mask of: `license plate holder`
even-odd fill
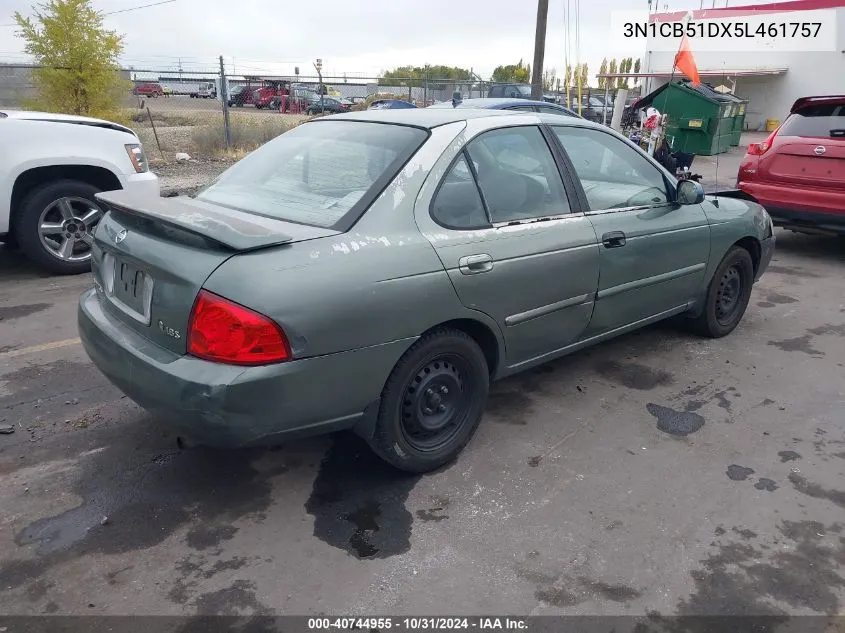
[[[134,319],[146,325],[150,324],[150,312],[153,284],[153,279],[147,272],[129,262],[123,260],[112,255],[106,255],[106,268],[110,273],[106,281],[106,293],[116,307]]]

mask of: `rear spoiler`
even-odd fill
[[[281,231],[282,222],[269,218],[226,208],[224,212],[214,206],[187,198],[169,198],[146,196],[123,190],[99,193],[95,197],[113,210],[130,215],[151,220],[187,231],[218,243],[231,250],[241,252],[279,245],[292,241],[292,237]]]
[[[795,101],[790,110],[790,113],[794,113],[799,110],[809,105],[841,102],[841,103],[845,104],[845,95],[827,95],[825,96],[816,96],[802,97]]]

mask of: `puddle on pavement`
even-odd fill
[[[314,536],[327,544],[343,550],[356,558],[386,558],[410,550],[410,539],[413,516],[405,505],[409,495],[420,477],[400,472],[376,456],[362,440],[352,433],[341,433],[334,437],[330,448],[322,462],[306,507],[307,512],[314,517]]]
[[[680,411],[667,407],[651,403],[648,403],[646,408],[650,414],[656,418],[658,429],[673,436],[684,437],[694,433],[701,429],[705,423],[705,419],[700,415],[692,411]]]

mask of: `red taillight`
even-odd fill
[[[752,143],[748,145],[747,152],[748,154],[754,156],[762,156],[770,149],[780,128],[778,126],[762,143]]]
[[[196,357],[215,362],[240,365],[262,365],[290,360],[291,352],[286,336],[275,322],[255,312],[202,289],[193,307],[188,330],[188,353]]]

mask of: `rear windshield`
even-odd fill
[[[260,215],[297,223],[328,228],[340,224],[359,202],[366,203],[365,198],[379,185],[392,178],[427,138],[426,131],[405,126],[355,121],[319,121],[301,125],[269,142],[234,165],[196,197],[201,200]]]
[[[785,121],[779,134],[786,136],[826,137],[845,137],[845,104],[827,103],[829,104],[820,104],[810,105],[789,116]]]

